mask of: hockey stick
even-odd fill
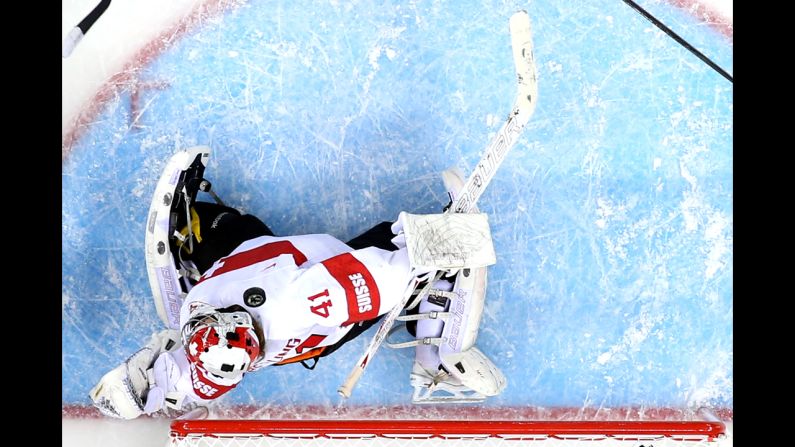
[[[679,44],[701,60],[718,73],[732,83],[733,83],[733,76],[728,73],[713,61],[694,47],[687,41],[672,30],[657,18],[635,2],[631,0],[623,0],[626,4],[632,8]]]
[[[466,213],[472,210],[504,159],[507,153],[515,144],[522,131],[535,110],[538,89],[529,17],[526,11],[522,10],[513,14],[509,21],[513,55],[518,85],[518,94],[511,112],[507,120],[487,147],[477,166],[465,183],[447,212]],[[390,310],[382,322],[367,348],[344,382],[338,389],[338,393],[344,398],[348,398],[372,357],[388,334],[396,319],[411,298],[421,281],[416,276],[406,288],[401,302]],[[419,292],[418,298],[422,297],[440,276],[440,272],[432,272],[428,274],[429,279]]]
[[[99,4],[75,27],[70,32],[65,39],[62,52],[62,57],[65,58],[69,56],[77,45],[99,17],[103,14],[110,4],[112,0],[101,0]]]

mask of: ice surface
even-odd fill
[[[190,145],[207,144],[214,150],[207,173],[223,200],[263,219],[278,235],[326,232],[345,240],[404,210],[415,213],[437,213],[447,201],[439,173],[454,164],[468,174],[508,112],[515,92],[507,19],[516,9],[528,9],[532,23],[540,86],[538,109],[478,206],[489,215],[498,262],[489,271],[489,291],[477,345],[509,378],[506,391],[484,405],[600,406],[732,406],[733,272],[732,85],[624,4],[616,1],[528,2],[483,0],[379,2],[365,0],[314,2],[250,2],[219,17],[208,17],[200,27],[169,44],[154,62],[141,68],[86,128],[63,162],[63,374],[63,403],[88,404],[87,392],[106,371],[125,359],[161,326],[150,296],[143,255],[144,224],[151,193],[168,155]],[[369,332],[320,362],[313,372],[296,365],[269,368],[251,375],[222,402],[280,406],[290,404],[337,405],[336,390],[368,342]],[[411,350],[379,350],[350,399],[351,404],[392,405],[410,402]],[[683,23],[700,49],[732,73],[732,44],[726,37],[667,6],[653,5]]]

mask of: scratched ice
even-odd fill
[[[366,0],[347,2],[251,2],[207,22],[180,39],[139,72],[138,80],[160,87],[140,91],[131,117],[131,91],[125,84],[81,136],[63,163],[63,403],[88,404],[87,392],[108,368],[121,362],[161,326],[150,296],[142,249],[147,206],[163,163],[173,151],[205,143],[214,150],[207,173],[219,195],[228,203],[260,217],[278,234],[327,232],[345,240],[404,210],[415,213],[437,213],[446,202],[439,172],[455,164],[468,173],[510,109],[515,91],[507,18],[520,7],[531,13],[541,94],[535,116],[478,205],[488,215],[498,261],[489,272],[489,291],[477,345],[503,370],[509,382],[505,393],[483,405],[640,406],[733,406],[733,272],[732,85],[620,2],[603,0],[583,2],[447,1],[378,2]],[[370,338],[367,333],[308,371],[296,364],[252,373],[224,403],[335,405],[337,388]],[[414,352],[380,349],[351,398],[354,404],[387,405],[410,402],[408,377]],[[668,12],[699,46],[731,72],[732,42],[682,13]]]

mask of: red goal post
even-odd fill
[[[470,447],[536,445],[540,446],[561,445],[589,446],[632,445],[636,447],[684,445],[689,446],[705,445],[712,446],[731,445],[731,440],[726,441],[726,425],[713,416],[706,420],[540,420],[472,419],[466,418],[466,411],[462,411],[458,419],[400,419],[403,414],[397,413],[397,419],[228,419],[176,420],[171,423],[170,446],[199,446],[203,447],[230,446],[379,446],[444,446],[465,445]],[[579,413],[572,412],[568,416],[589,417],[580,409]],[[657,417],[667,413],[654,410],[648,416]],[[618,410],[609,410],[605,414],[615,416]],[[638,416],[624,412],[625,419]]]

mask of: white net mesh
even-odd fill
[[[545,446],[560,446],[567,445],[605,447],[613,445],[642,447],[689,446],[730,446],[722,439],[709,440],[705,438],[699,439],[657,436],[631,437],[627,438],[598,435],[583,436],[579,435],[552,437],[536,435],[524,437],[491,438],[474,436],[461,438],[383,437],[373,436],[358,438],[312,438],[293,436],[254,435],[234,436],[204,436],[173,437],[170,445],[184,447],[294,447],[298,446],[327,447],[335,446],[366,447],[404,447],[408,445],[413,447],[454,446],[462,446],[469,447],[534,445]]]
[[[362,447],[382,447],[403,446],[420,447],[443,446],[460,446],[471,447],[532,445],[549,446],[575,445],[604,447],[614,445],[639,447],[690,446],[731,446],[731,440],[726,437],[722,424],[682,422],[664,423],[591,422],[555,423],[532,422],[532,426],[523,427],[521,422],[501,421],[472,421],[473,429],[443,421],[382,421],[383,427],[376,421],[367,421],[364,426],[361,421],[314,421],[317,426],[313,431],[313,421],[287,421],[289,426],[280,425],[283,421],[271,421],[275,425],[269,426],[267,421],[248,421],[253,425],[247,426],[245,421],[230,421],[228,429],[221,429],[212,420],[209,427],[203,426],[199,420],[194,427],[177,421],[172,426],[171,446],[190,447],[294,447],[298,446],[327,447],[339,446]],[[252,433],[233,433],[246,430]]]

